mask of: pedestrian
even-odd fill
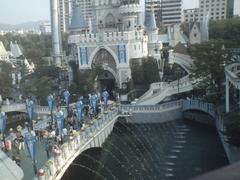
[[[18,138],[16,138],[19,144],[18,146],[19,150],[24,150],[25,148],[24,142],[24,138],[21,132],[22,131],[17,131],[16,136]]]
[[[11,141],[13,142],[16,138],[16,134],[13,129],[14,128],[10,128],[9,131],[9,136]]]
[[[15,139],[12,144],[12,158],[16,163],[16,164],[20,166],[20,161],[21,163],[20,156],[19,145],[20,145],[18,140],[16,139]]]

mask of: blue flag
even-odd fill
[[[83,116],[83,112],[84,104],[82,101],[83,100],[79,100],[76,104],[77,116],[79,120],[81,120]]]
[[[69,100],[70,94],[68,90],[65,90],[67,91],[63,91],[65,92],[63,93],[66,105],[70,104],[69,103]]]
[[[102,95],[104,102],[105,106],[107,106],[109,95],[109,93],[105,90],[102,94]]]
[[[98,96],[95,94],[91,96],[92,107],[94,111],[94,114],[96,114],[97,106]]]
[[[31,133],[27,132],[25,135],[25,144],[26,144],[29,155],[33,161],[35,161],[36,155],[36,142],[37,140],[35,135],[34,137]]]
[[[26,103],[26,109],[30,120],[32,120],[34,111],[34,104],[32,100],[27,100]]]
[[[52,111],[53,109],[54,99],[53,95],[50,94],[47,98],[49,110]]]
[[[2,134],[5,130],[6,126],[7,117],[4,112],[1,112],[0,115],[0,131]]]
[[[62,134],[62,130],[64,127],[64,116],[62,112],[60,111],[58,111],[55,115],[55,121],[56,121],[60,136]]]

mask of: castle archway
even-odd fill
[[[117,73],[117,65],[115,60],[113,56],[109,51],[104,48],[102,48],[98,50],[93,59],[92,64],[92,68],[97,67],[101,67],[101,72],[100,70],[96,77],[95,88],[97,91],[101,93],[102,91],[106,89],[109,93],[111,98],[113,98],[113,100],[116,96],[116,91],[119,84]]]

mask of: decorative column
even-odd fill
[[[226,96],[225,94],[226,98],[225,96],[226,100],[226,112],[229,112],[229,81],[227,77],[226,78],[226,83],[225,88]]]

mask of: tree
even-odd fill
[[[239,118],[240,120],[240,114],[237,112],[233,112],[226,114],[226,116],[224,117],[224,121],[225,129],[224,134],[226,135],[227,139],[226,141],[231,145],[235,146],[240,147],[240,123]]]
[[[4,62],[2,62],[4,61],[0,62],[0,94],[4,97],[6,97],[10,95],[12,86],[12,80],[11,75],[12,71],[12,67],[10,63]]]
[[[16,41],[20,46],[24,55],[27,59],[31,59],[35,65],[42,65],[42,57],[50,56],[52,48],[51,35],[45,34],[39,34],[41,35],[35,34],[31,34],[17,35],[9,33],[8,33],[4,35],[0,35],[0,41],[2,41],[7,50],[10,50],[10,41],[14,42]],[[68,47],[67,42],[68,34],[63,34],[63,39],[62,43],[63,49],[68,50]],[[68,55],[68,51],[66,52]]]
[[[225,65],[229,64],[231,59],[230,55],[223,47],[224,42],[220,40],[209,40],[211,41],[200,44],[197,44],[190,47],[190,54],[194,61],[195,68],[191,78],[193,78],[197,80],[196,86],[195,87],[199,89],[210,89],[216,92],[222,92],[221,85],[224,79],[224,69]]]
[[[50,78],[46,76],[41,76],[43,77],[38,77],[30,80],[30,82],[25,84],[24,85],[23,89],[29,94],[27,95],[34,95],[39,101],[40,104],[46,104],[46,98],[52,91]]]
[[[157,61],[153,58],[151,57],[147,57],[149,58],[137,59],[132,59],[130,62],[131,71],[132,79],[134,85],[148,87],[151,83],[160,81],[159,80],[159,77]]]
[[[94,87],[95,81],[97,76],[103,73],[104,70],[101,65],[94,64],[91,69],[84,70],[80,70],[78,69],[78,65],[74,62],[73,61],[68,64],[71,66],[73,73],[73,82],[71,86],[70,87],[70,92],[77,95],[77,96],[82,95],[86,95],[90,92],[92,92],[95,90]]]
[[[210,39],[220,39],[224,41],[224,44],[226,48],[238,48],[240,45],[240,17],[235,17],[237,18],[233,18],[224,20],[210,21],[209,26],[209,33]]]

